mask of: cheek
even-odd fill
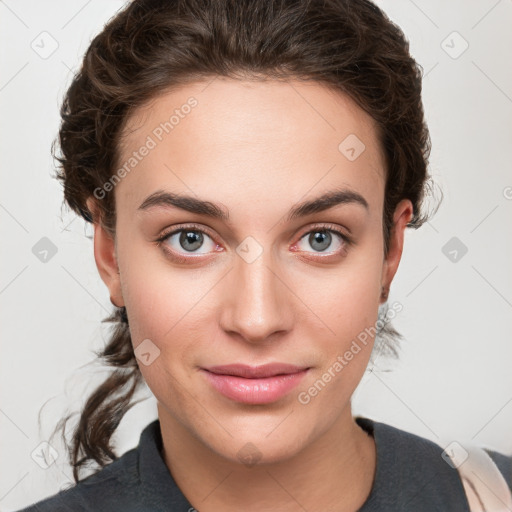
[[[323,417],[323,424],[330,424],[349,403],[351,397],[362,378],[367,367],[372,352],[378,317],[378,303],[379,291],[373,282],[363,283],[351,278],[351,286],[345,290],[333,292],[319,310],[332,333],[316,338],[315,346],[320,364],[298,391],[296,400],[310,417]]]
[[[135,353],[139,354],[138,346],[145,343],[157,355],[149,365],[145,365],[142,359],[138,359],[139,368],[145,381],[159,402],[164,403],[174,411],[182,411],[186,416],[193,408],[190,398],[191,383],[194,377],[191,357],[196,351],[195,347],[204,336],[199,331],[201,323],[196,316],[200,313],[203,317],[208,314],[200,298],[205,294],[179,272],[163,272],[159,266],[160,272],[156,273],[151,270],[128,273],[126,277],[127,289],[132,291],[125,300],[130,313],[130,330]]]
[[[130,325],[133,342],[135,346],[145,339],[151,339],[158,347],[162,354],[172,351],[174,357],[173,363],[181,358],[181,354],[187,350],[193,348],[201,327],[201,318],[204,322],[209,315],[208,298],[205,294],[212,285],[204,279],[195,282],[190,273],[173,271],[160,268],[159,272],[148,271],[127,276],[128,289],[133,291],[125,298],[130,314]]]
[[[381,292],[382,258],[378,257],[378,246],[373,249],[361,250],[348,257],[339,267],[329,270],[322,269],[313,273],[310,268],[295,278],[297,295],[305,298],[312,311],[326,328],[326,332],[331,334],[331,346],[338,350],[349,340],[377,320]],[[338,340],[333,345],[332,340]]]
[[[160,399],[159,394],[165,392],[166,396],[178,401],[182,400],[186,392],[187,385],[193,377],[192,370],[195,361],[194,356],[199,350],[198,346],[207,344],[214,327],[211,304],[213,294],[208,293],[214,286],[219,277],[213,272],[202,272],[176,268],[167,263],[163,255],[153,248],[137,249],[133,241],[134,251],[123,253],[124,257],[119,261],[122,277],[123,295],[130,317],[130,329],[133,346],[138,356],[138,344],[145,343],[158,356],[146,367],[139,358],[138,364],[144,378],[156,397]],[[119,246],[121,252],[123,245],[120,239]]]
[[[207,274],[176,267],[170,264],[166,259],[162,249],[143,239],[120,231],[118,239],[119,269],[120,268],[123,297],[130,315],[130,324],[133,340],[136,344],[146,338],[162,340],[170,336],[179,328],[181,323],[188,321],[188,313],[200,302],[205,290]]]
[[[324,335],[316,337],[315,348],[321,365],[301,390],[305,393],[302,404],[310,404],[312,409],[325,407],[329,403],[333,413],[346,403],[359,383],[366,369],[373,348],[380,302],[382,266],[381,247],[376,243],[371,247],[360,248],[353,258],[349,259],[325,280],[318,281],[303,277],[301,281],[302,293],[307,297],[315,314],[327,328],[323,331]]]

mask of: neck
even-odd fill
[[[362,506],[370,494],[376,467],[376,450],[374,440],[353,419],[349,405],[332,427],[299,452],[286,460],[271,463],[247,465],[225,458],[198,439],[159,404],[158,408],[162,435],[164,460],[180,490],[194,507],[202,512],[260,511],[335,510],[342,512],[355,512]]]

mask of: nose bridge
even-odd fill
[[[223,318],[223,328],[227,331],[237,332],[248,341],[263,341],[275,332],[287,329],[287,322],[290,318],[286,310],[289,306],[286,296],[286,287],[279,277],[280,271],[272,257],[271,250],[263,250],[262,246],[248,237],[237,249],[237,254],[234,260],[234,266],[228,286],[227,295]]]

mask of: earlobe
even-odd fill
[[[410,200],[404,199],[398,203],[394,213],[393,222],[389,243],[389,249],[384,264],[382,278],[382,287],[381,302],[386,302],[391,284],[400,263],[404,242],[404,232],[413,215],[413,207]]]
[[[103,281],[109,290],[111,303],[118,307],[124,307],[123,295],[122,297],[119,267],[116,255],[115,238],[109,233],[104,228],[93,204],[88,199],[87,203],[89,210],[93,213],[94,225],[94,257],[98,271]]]

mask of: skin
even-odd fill
[[[356,511],[370,494],[376,467],[375,442],[352,418],[350,398],[365,372],[373,345],[373,339],[307,404],[300,404],[296,396],[318,380],[363,330],[376,324],[382,288],[389,288],[401,258],[405,228],[414,211],[410,200],[401,200],[396,209],[389,253],[385,258],[382,225],[385,177],[384,159],[373,119],[344,95],[315,82],[251,82],[217,78],[210,83],[199,81],[159,96],[130,116],[123,141],[120,162],[124,162],[171,113],[193,95],[199,103],[115,188],[117,220],[115,240],[96,221],[94,241],[95,260],[114,304],[127,308],[134,348],[148,338],[161,352],[149,366],[139,363],[140,370],[157,400],[163,440],[164,459],[178,486],[193,506],[202,511],[321,511]],[[199,367],[240,362],[256,365],[277,361],[312,367],[299,386],[283,398],[268,405],[239,404],[212,389]],[[229,222],[170,207],[137,210],[146,197],[158,190],[187,194],[219,204],[229,212]],[[341,186],[362,194],[370,207],[347,203],[291,221],[284,219],[291,206]],[[207,230],[203,244],[192,257],[179,242],[179,234],[159,245],[156,241],[166,228],[192,222]],[[352,235],[353,243],[348,245],[333,232],[331,245],[323,253],[308,241],[308,233],[322,227],[327,222]],[[348,160],[337,147],[350,134],[355,134],[367,147],[355,161]],[[249,264],[235,250],[250,235],[262,248],[261,255]],[[248,442],[255,446],[261,458],[253,467],[242,463],[237,454]],[[177,262],[166,256],[165,245],[189,260]],[[88,207],[96,208],[92,197]]]

